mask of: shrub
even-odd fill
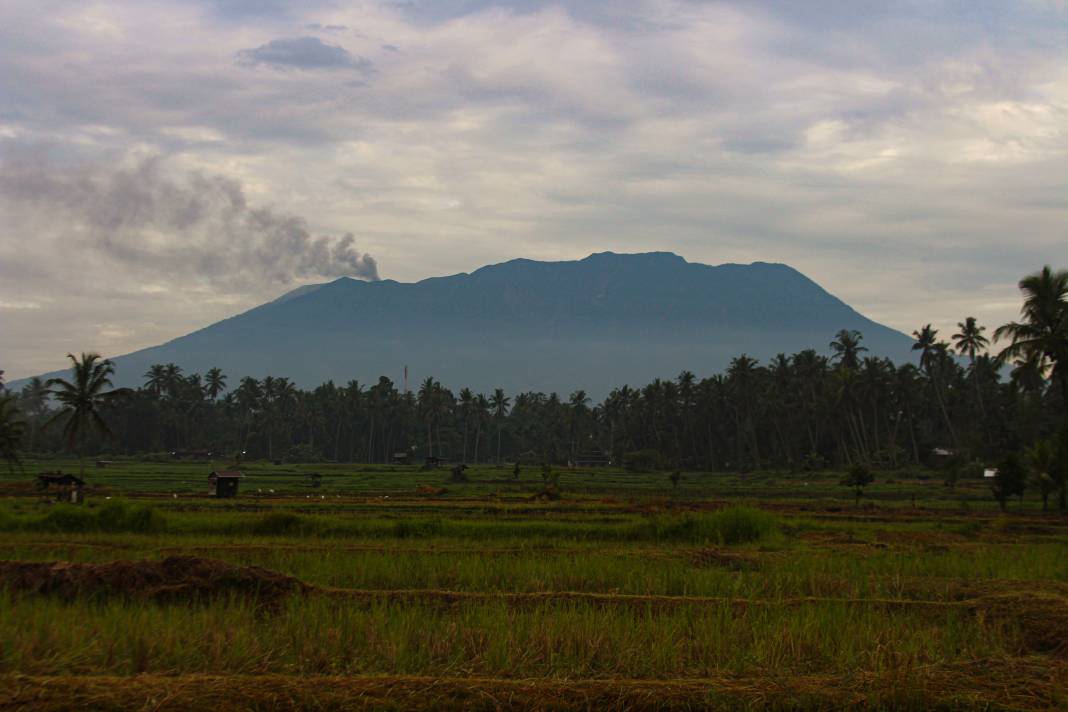
[[[98,529],[98,520],[94,513],[84,508],[62,504],[57,505],[38,521],[33,528],[39,528],[47,531],[76,533],[94,531]]]
[[[286,454],[285,461],[288,463],[315,463],[323,461],[322,453],[316,448],[308,444],[299,444],[291,447]]]
[[[442,520],[434,519],[404,519],[396,522],[393,526],[392,532],[395,537],[402,538],[422,538],[435,536],[440,534],[443,528]]]
[[[30,524],[29,528],[49,531],[74,533],[83,532],[144,533],[157,533],[165,530],[167,525],[166,519],[162,513],[150,507],[129,507],[120,501],[111,501],[95,512],[85,508],[66,505],[58,505],[37,521]]]
[[[859,500],[863,493],[864,488],[875,480],[874,475],[870,469],[863,465],[858,464],[851,467],[846,477],[842,480],[841,484],[845,486],[850,487],[854,490],[857,504],[859,505]]]
[[[659,467],[661,459],[660,453],[654,449],[645,449],[625,453],[623,459],[623,465],[628,470],[644,472],[655,470]]]
[[[308,523],[300,516],[291,512],[278,511],[266,514],[253,523],[251,528],[252,534],[265,536],[278,535],[283,535],[297,532],[308,528]]]
[[[690,514],[679,516],[653,518],[643,525],[641,534],[658,540],[733,545],[764,540],[780,533],[779,524],[776,517],[762,510],[750,507],[738,506],[724,509],[712,513]]]

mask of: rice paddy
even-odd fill
[[[540,499],[541,478],[532,471],[513,481],[507,468],[473,467],[467,484],[447,483],[448,472],[406,468],[315,466],[324,476],[320,487],[308,486],[304,468],[252,464],[236,500],[207,499],[204,465],[124,461],[90,473],[91,492],[81,507],[53,504],[18,475],[3,478],[0,517],[0,709],[634,709],[1044,709],[1068,707],[1068,520],[1026,497],[1001,514],[982,480],[947,486],[927,472],[880,477],[857,505],[835,473],[767,473],[727,477],[685,472],[676,488],[664,473],[637,474],[611,470],[562,472],[560,500]],[[70,463],[42,462],[39,469],[69,468]]]

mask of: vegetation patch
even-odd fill
[[[662,515],[651,518],[638,527],[637,538],[649,538],[660,541],[676,542],[707,543],[722,545],[735,545],[768,540],[781,534],[780,523],[775,515],[753,507],[735,506],[708,513],[689,513],[682,515]]]
[[[61,562],[0,561],[0,585],[12,592],[51,595],[68,600],[101,597],[116,597],[172,601],[201,600],[237,595],[250,597],[261,603],[275,603],[282,597],[307,590],[307,586],[295,578],[257,567],[240,566],[209,559],[176,556],[157,561],[117,561],[99,564],[84,564]]]

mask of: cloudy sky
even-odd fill
[[[793,265],[872,318],[908,332],[929,321],[946,330],[969,314],[992,327],[1016,316],[1018,278],[1046,263],[1068,267],[1068,4],[1063,0],[830,0],[493,2],[454,0],[355,2],[260,0],[139,0],[135,2],[0,0],[0,365],[11,379],[62,366],[65,352],[94,349],[111,356],[166,340],[264,301],[298,285],[348,275],[408,280],[463,271],[511,258],[576,259],[595,251],[669,250],[703,263],[770,261]]]

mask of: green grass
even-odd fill
[[[369,675],[581,681],[611,679],[690,681],[733,676],[764,680],[895,679],[892,699],[918,709],[940,699],[919,673],[967,666],[1026,667],[1029,684],[1045,685],[1034,706],[1056,707],[1065,690],[1058,661],[1030,644],[1027,614],[995,616],[956,601],[1021,590],[1056,597],[1068,583],[1068,519],[1040,513],[1031,499],[1002,516],[981,486],[961,485],[954,493],[929,481],[903,480],[876,485],[858,508],[834,475],[685,476],[676,493],[663,473],[564,472],[562,501],[544,502],[530,498],[542,483],[533,471],[511,484],[506,469],[472,467],[471,481],[435,498],[416,495],[418,484],[442,484],[448,473],[382,467],[249,465],[239,498],[220,501],[203,496],[202,465],[126,461],[90,474],[95,489],[84,506],[58,505],[23,487],[0,497],[0,559],[98,563],[192,555],[278,571],[319,587],[380,592],[368,600],[313,595],[289,597],[275,610],[235,596],[206,603],[160,603],[134,598],[68,600],[0,591],[0,674],[75,676],[158,674],[171,678],[204,673],[223,675]],[[619,605],[563,597],[566,592],[619,596],[715,598],[673,606],[650,599]],[[324,487],[312,491],[298,476],[306,469],[325,473]],[[452,606],[440,603],[455,591],[487,595]],[[504,594],[550,594],[519,606]],[[763,698],[745,690],[740,699],[758,707]],[[829,691],[820,704],[850,703]],[[408,600],[401,591],[424,592]]]

